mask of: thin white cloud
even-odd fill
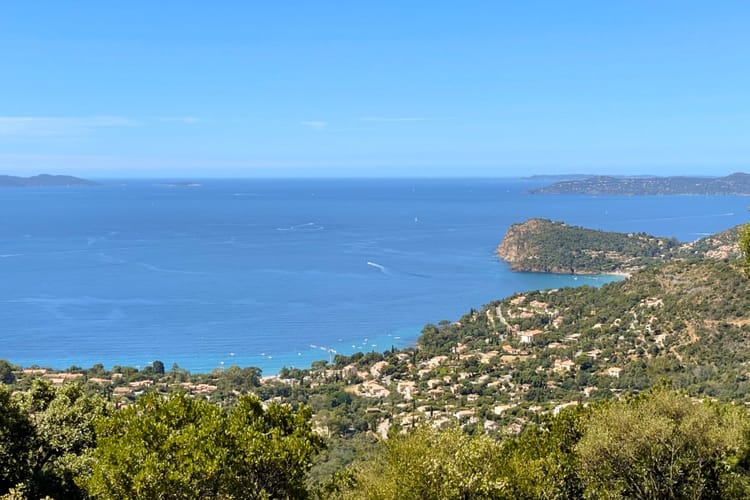
[[[130,127],[139,125],[138,121],[130,118],[119,116],[68,117],[7,116],[0,116],[0,137],[21,136],[45,136],[76,135],[102,128],[123,127]]]
[[[257,169],[282,172],[288,169],[295,171],[302,169],[328,168],[332,165],[330,160],[316,160],[300,161],[296,159],[265,159],[253,158],[229,160],[224,158],[187,156],[169,156],[163,157],[72,154],[0,154],[0,174],[13,175],[33,175],[43,172],[95,176],[99,175],[129,177],[136,176],[191,175],[195,171],[207,172],[211,171],[235,173]],[[347,162],[337,166],[349,168],[351,164]]]
[[[323,130],[326,126],[326,122],[322,121],[301,121],[300,124],[304,126],[318,131]]]
[[[166,117],[161,117],[155,118],[159,121],[164,122],[168,122],[181,123],[191,125],[198,123],[201,121],[199,118],[192,116],[178,116],[172,117],[171,115]]]
[[[358,121],[369,122],[412,122],[427,121],[428,119],[424,117],[387,117],[371,116],[366,117],[360,117]]]

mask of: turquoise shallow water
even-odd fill
[[[267,375],[284,366],[307,366],[313,360],[327,358],[329,349],[345,353],[402,347],[414,341],[424,323],[455,319],[469,309],[522,290],[603,283],[612,277],[577,277],[512,273],[493,253],[509,224],[531,217],[544,217],[602,229],[655,234],[689,240],[747,221],[747,197],[608,197],[527,195],[524,191],[536,184],[520,180],[298,180],[203,180],[196,188],[155,181],[106,181],[101,187],[73,189],[8,189],[0,191],[0,357],[25,366],[36,364],[61,368],[98,363],[143,366],[156,359],[200,372],[232,364],[260,366]]]

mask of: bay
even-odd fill
[[[191,186],[177,181],[105,180],[96,188],[3,189],[0,193],[0,357],[24,366],[87,367],[95,363],[143,366],[157,359],[195,371],[207,371],[232,364],[260,367],[267,376],[286,366],[305,367],[336,352],[379,351],[411,344],[425,323],[454,319],[472,308],[522,290],[600,284],[617,278],[609,276],[576,277],[512,272],[493,253],[509,225],[536,216],[599,229],[648,233],[688,241],[748,221],[746,196],[661,196],[647,197],[531,195],[524,191],[540,184],[522,179],[208,179]]]

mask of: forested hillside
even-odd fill
[[[675,238],[661,238],[641,233],[622,233],[590,229],[544,219],[531,219],[519,224],[513,224],[507,231],[496,252],[499,257],[508,262],[515,271],[592,274],[611,273],[630,273],[646,266],[658,264],[677,259],[719,259],[739,257],[740,253],[737,243],[739,228],[735,228],[691,242],[680,244]]]

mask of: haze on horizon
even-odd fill
[[[452,6],[430,2],[380,2],[370,5],[347,2],[225,2],[217,5],[135,1],[106,7],[99,2],[18,2],[3,4],[0,16],[0,62],[6,76],[0,84],[0,174],[29,175],[45,172],[94,177],[325,177],[516,176],[569,173],[722,175],[750,169],[750,65],[748,60],[750,4],[732,1],[545,2],[470,2]]]

